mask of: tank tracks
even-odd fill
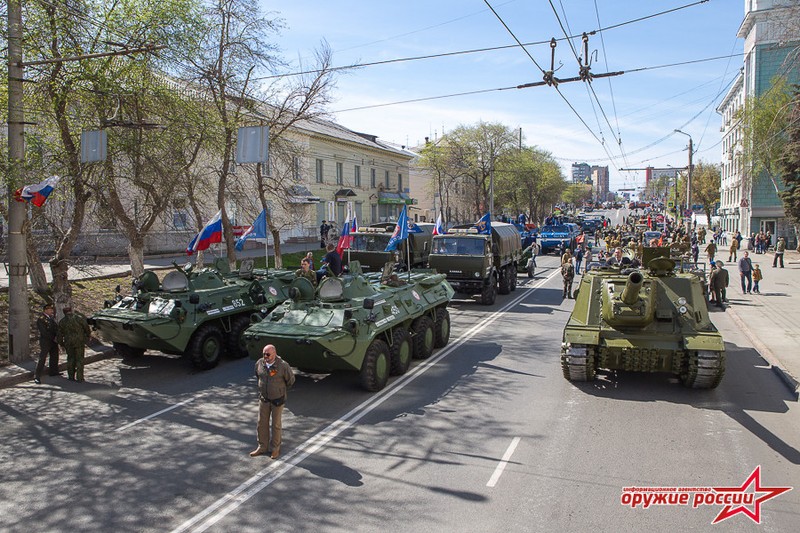
[[[683,385],[691,388],[700,389],[709,389],[716,388],[722,380],[725,369],[725,351],[694,351],[689,353],[687,364],[681,373],[680,378]]]
[[[596,379],[596,359],[594,350],[586,345],[574,345],[562,344],[561,362],[563,374],[566,379],[570,381],[592,381]]]

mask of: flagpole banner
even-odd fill
[[[188,255],[192,255],[194,252],[208,249],[211,244],[222,242],[222,228],[221,209],[215,216],[210,219],[203,229],[192,240],[187,247],[186,251]]]
[[[406,206],[404,206],[397,221],[395,229],[384,251],[391,251],[395,250],[399,242],[408,238],[409,230]]]
[[[235,248],[238,252],[242,250],[247,239],[267,239],[266,220],[266,210],[264,209],[258,216],[253,223],[236,241]]]
[[[440,235],[444,234],[444,230],[443,226],[442,215],[440,212],[439,214],[435,224],[433,231],[433,235]]]
[[[482,234],[491,235],[491,213],[486,213],[483,217],[476,222],[474,226],[478,230],[478,234]]]
[[[37,207],[42,207],[60,180],[60,176],[54,175],[37,184],[29,185],[23,187],[14,192],[15,200],[28,202]]]

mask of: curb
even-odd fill
[[[754,348],[766,363],[770,365],[770,368],[786,386],[791,394],[794,396],[795,401],[800,401],[800,382],[796,379],[780,365],[780,361],[776,358],[769,348],[753,335],[742,319],[737,314],[733,306],[729,306],[727,310],[732,318],[739,328],[751,342]]]
[[[34,376],[34,371],[26,369],[17,365],[11,365],[5,368],[17,369],[8,371],[9,375],[0,375],[0,389],[8,388],[25,382],[32,381]],[[101,350],[84,357],[84,365],[108,359],[117,356],[116,352],[112,347],[103,345],[94,345]],[[67,363],[63,362],[59,364],[59,371],[66,371],[67,367]],[[0,368],[0,374],[4,373]]]

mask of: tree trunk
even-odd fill
[[[132,278],[138,278],[144,272],[143,255],[144,244],[142,238],[137,238],[129,241],[129,248],[128,246],[131,271]]]
[[[56,255],[50,262],[50,267],[53,279],[53,299],[59,317],[64,307],[68,306],[71,299],[72,292],[68,277],[69,261]]]
[[[27,245],[26,252],[30,282],[35,292],[41,295],[48,293],[49,289],[44,269],[33,239],[31,234],[29,221],[26,221],[23,226]]]
[[[280,236],[280,230],[272,228],[271,227],[270,232],[273,238],[273,251],[275,259],[275,268],[279,269],[283,268],[281,253]]]

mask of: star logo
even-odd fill
[[[761,466],[758,465],[743,484],[739,487],[715,487],[713,490],[719,493],[728,494],[753,494],[753,510],[744,505],[726,505],[711,524],[716,524],[729,518],[739,513],[742,513],[750,518],[757,524],[761,524],[761,504],[768,500],[778,496],[792,489],[792,487],[765,487],[761,485],[761,478],[760,474]],[[750,486],[754,487],[752,491],[748,490]],[[764,495],[759,497],[760,493]]]

